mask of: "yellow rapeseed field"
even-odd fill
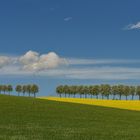
[[[87,99],[71,98],[67,98],[51,97],[39,97],[40,99],[44,99],[56,101],[66,102],[75,103],[83,104],[92,105],[102,106],[107,107],[111,107],[115,108],[124,109],[133,110],[140,111],[140,101],[136,100],[132,101],[130,100],[124,101],[126,100],[109,100],[93,99]]]

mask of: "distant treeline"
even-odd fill
[[[32,85],[17,85],[15,88],[15,90],[12,85],[0,85],[0,93],[3,94],[1,93],[6,94],[7,92],[10,96],[11,92],[16,91],[18,95],[18,96],[22,94],[20,93],[22,93],[24,97],[26,95],[31,96],[31,94],[35,96],[33,97],[36,97],[36,95],[39,91],[39,89],[38,85],[34,84],[30,84]]]
[[[119,97],[120,101],[122,98],[122,96],[125,96],[127,101],[129,95],[130,97],[131,95],[131,99],[133,100],[135,96],[139,96],[139,101],[140,99],[140,86],[136,86],[120,85],[112,85],[114,86],[107,84],[100,84],[102,85],[98,85],[82,86],[83,85],[79,86],[73,85],[74,86],[62,85],[58,86],[56,89],[57,94],[61,97],[63,96],[66,97],[77,97],[75,96],[79,95],[81,99],[84,96],[86,98],[90,96],[91,98],[95,96],[98,100],[99,96],[101,96],[103,100],[104,96],[105,97],[108,99],[109,99],[111,94],[112,99],[116,99],[116,96]]]

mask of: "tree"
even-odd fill
[[[0,95],[2,91],[2,85],[0,85]]]
[[[68,85],[64,85],[63,90],[64,95],[65,93],[65,98],[66,96],[69,91],[68,92],[69,88]]]
[[[113,95],[113,99],[114,101],[116,94],[117,96],[117,86],[115,84],[113,87],[112,85],[111,94]]]
[[[128,86],[123,86],[123,92],[122,92],[125,97],[126,95],[126,101],[127,99],[127,98],[130,94],[130,87]]]
[[[35,94],[34,95],[34,99],[36,97],[36,93],[40,92],[39,91],[39,87],[35,84],[34,83],[31,87],[31,93]]]
[[[102,85],[104,84],[100,85],[100,92],[103,100],[104,96],[104,85]]]
[[[70,88],[70,92],[73,96],[74,98],[77,92],[77,88],[78,90],[77,86],[71,86]]]
[[[31,85],[27,85],[27,90],[26,88],[28,95],[29,93],[29,98],[32,91],[31,90]]]
[[[63,86],[61,85],[62,86],[58,86],[56,89],[57,94],[60,96],[61,99],[63,91]]]
[[[132,99],[133,101],[136,91],[136,87],[134,86],[130,86],[130,94],[132,95]]]
[[[2,85],[2,90],[4,93],[4,95],[7,90],[7,86],[6,85]]]
[[[79,90],[80,98],[82,98],[82,96],[84,93],[84,86],[79,86]]]
[[[136,89],[136,95],[138,95],[139,96],[139,100],[140,100],[140,86],[137,86]]]
[[[87,96],[89,93],[89,87],[88,86],[84,86],[84,87],[83,91],[84,89],[85,98],[87,98]]]
[[[18,94],[18,97],[19,95],[22,91],[22,86],[21,85],[17,85],[15,89]]]
[[[93,90],[93,86],[89,86],[89,94],[91,95],[91,99],[94,94]]]
[[[69,98],[71,94],[72,96],[73,92],[73,86],[68,86],[67,89],[67,93],[69,94]]]
[[[110,85],[106,84],[105,85],[101,85],[101,90],[102,100],[104,95],[105,96],[107,97],[108,100],[109,98],[109,96],[111,92],[111,88]]]
[[[110,93],[111,95],[111,86],[108,84],[106,84],[105,87],[105,95],[107,98],[108,100],[109,98]]]
[[[125,86],[121,85],[118,85],[117,88],[117,93],[119,96],[120,101],[123,94],[123,87]]]
[[[99,85],[95,85],[91,87],[90,88],[90,94],[95,95],[98,100],[98,94],[99,96],[100,89]]]
[[[9,91],[9,96],[10,94],[10,92],[14,91],[13,90],[13,89],[12,85],[8,85],[7,88],[8,93]]]
[[[77,90],[78,90],[77,86],[73,86],[72,90],[74,91],[72,91],[74,98],[75,96],[78,92]]]
[[[23,97],[27,91],[27,85],[23,85],[22,87]]]

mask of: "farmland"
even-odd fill
[[[133,140],[131,139],[139,140],[140,136],[140,111],[131,111],[105,107],[101,107],[93,105],[85,105],[81,104],[69,103],[55,101],[38,99],[27,97],[19,97],[4,95],[0,95],[0,139],[5,140],[65,140],[123,140]]]
[[[90,98],[86,99],[82,98],[83,99],[79,98],[66,98],[50,97],[38,97],[41,99],[45,99],[53,101],[58,101],[62,102],[75,103],[81,104],[92,105],[101,106],[114,108],[125,109],[129,110],[140,111],[140,101],[138,100],[109,100],[103,99],[105,100],[99,99],[93,99],[95,98],[91,99]]]

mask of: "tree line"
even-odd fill
[[[56,92],[60,97],[64,96],[65,97],[76,97],[76,95],[79,95],[81,99],[84,96],[86,99],[89,95],[92,98],[94,96],[98,99],[100,95],[103,100],[106,96],[107,99],[110,99],[110,94],[112,97],[112,99],[116,99],[116,97],[119,97],[119,100],[121,100],[123,95],[124,97],[125,95],[126,100],[128,100],[128,96],[131,96],[132,101],[136,95],[137,96],[138,96],[140,101],[140,86],[136,86],[120,85],[112,85],[106,84],[103,84],[99,85],[82,86],[84,85],[77,86],[75,85],[70,86],[66,85],[61,85],[56,88]]]
[[[15,90],[12,85],[0,85],[0,94],[4,93],[3,94],[9,93],[8,94],[10,95],[12,91],[13,93],[14,89],[17,93],[19,97],[22,93],[24,97],[27,93],[28,96],[34,95],[32,96],[36,97],[36,95],[39,91],[39,89],[38,85],[34,84],[31,85],[31,84],[28,85],[17,85],[15,88]]]

